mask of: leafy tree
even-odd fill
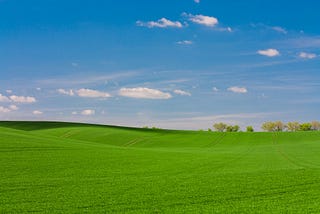
[[[264,130],[270,132],[275,132],[273,131],[279,132],[284,130],[286,126],[282,123],[284,122],[278,121],[272,122],[271,121],[263,123],[262,128]]]
[[[318,121],[312,121],[311,124],[311,130],[319,131],[320,129],[320,122]]]
[[[300,130],[300,126],[299,122],[288,122],[287,125],[287,130],[290,131],[299,131]]]
[[[266,131],[271,132],[275,131],[276,124],[273,122],[270,121],[268,122],[263,123],[261,128]]]
[[[226,129],[227,132],[233,132],[233,126],[232,125],[228,125]]]
[[[312,127],[312,124],[310,123],[304,123],[300,125],[300,130],[303,131],[310,131]]]
[[[238,125],[234,125],[232,131],[234,132],[238,132],[240,130],[240,126]]]
[[[224,123],[220,123],[222,122],[218,123],[215,123],[213,126],[215,130],[219,132],[223,132],[227,129],[228,125]]]
[[[275,123],[274,121],[275,128],[274,126],[274,131],[280,132],[284,130],[286,127],[284,123],[280,121],[276,121]]]
[[[207,132],[208,130],[208,132],[212,132],[212,129],[208,128]]]
[[[247,132],[254,132],[254,130],[252,126],[247,126],[246,129]]]

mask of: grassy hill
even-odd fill
[[[28,212],[55,213],[213,213],[320,213],[320,132],[270,133],[227,133],[161,130],[154,130],[85,124],[50,122],[0,122],[0,213],[24,213]]]

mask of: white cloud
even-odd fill
[[[14,105],[9,105],[11,106],[7,107],[0,106],[0,113],[8,113],[9,112],[18,110],[18,107]]]
[[[41,91],[41,88],[39,87],[36,88],[37,91]]]
[[[145,88],[141,87],[136,87],[138,88],[121,88],[119,92],[119,95],[127,97],[145,99],[169,99],[172,97],[170,93],[166,93],[156,89]]]
[[[59,89],[56,91],[61,94],[72,96],[74,96],[74,93],[72,89],[71,90]]]
[[[183,41],[178,41],[177,44],[184,45],[189,45],[193,44],[193,41],[187,40],[181,40]]]
[[[267,49],[265,50],[259,50],[257,53],[264,56],[271,57],[279,56],[280,54],[278,50],[274,49]]]
[[[36,102],[36,99],[34,97],[26,96],[19,96],[13,95],[9,97],[11,101],[19,103],[32,103]]]
[[[70,90],[62,89],[57,89],[58,93],[66,95],[72,96],[76,95],[81,97],[98,98],[107,98],[112,96],[108,93],[95,90],[82,88],[83,89],[75,90],[75,91],[71,89]]]
[[[10,105],[9,108],[11,110],[15,110],[13,111],[20,109],[15,105]]]
[[[174,90],[174,93],[179,95],[186,96],[191,96],[191,93],[181,90]]]
[[[183,13],[183,15],[185,15],[190,18],[188,19],[194,23],[201,24],[199,25],[204,25],[209,27],[213,27],[217,25],[218,23],[218,19],[214,17],[202,15],[201,14],[197,15],[195,15]]]
[[[95,90],[82,88],[82,89],[77,90],[76,92],[78,96],[82,97],[99,98],[107,98],[112,96],[108,93]]]
[[[195,3],[200,3],[200,0],[194,0]]]
[[[1,94],[0,95],[0,102],[10,102],[10,99],[8,97]]]
[[[11,109],[3,107],[4,106],[0,106],[0,113],[7,113],[11,111]]]
[[[301,52],[299,55],[300,58],[307,59],[312,59],[317,57],[317,55],[313,53],[311,53]]]
[[[184,26],[178,21],[172,21],[165,18],[162,18],[156,21],[152,21],[146,22],[138,21],[135,23],[139,26],[141,26],[151,28],[157,27],[160,28],[165,28],[170,27],[177,28],[181,28]]]
[[[87,116],[94,115],[95,114],[95,110],[89,109],[85,109],[87,110],[84,110],[80,113],[83,115]]]
[[[7,93],[10,94],[14,91],[11,90],[6,90]]]
[[[271,29],[280,33],[287,34],[287,32],[284,28],[277,26],[273,26],[275,27],[271,27]]]
[[[233,86],[234,87],[230,87],[226,90],[236,93],[247,93],[248,92],[246,88],[245,87],[241,87]]]
[[[75,62],[73,62],[70,64],[74,67],[78,67],[79,64]]]
[[[75,111],[74,110],[71,114],[73,115],[77,115],[79,113]]]
[[[38,110],[34,110],[32,113],[35,115],[42,115],[43,113],[43,112]]]

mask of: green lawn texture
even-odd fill
[[[244,133],[223,133],[199,131],[154,130],[71,123],[47,122],[0,122],[0,213],[172,213],[320,213],[320,132]]]

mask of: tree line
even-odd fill
[[[320,123],[319,121],[315,121],[304,123],[300,123],[295,121],[293,122],[284,123],[281,121],[270,121],[263,123],[261,127],[263,131],[271,132],[275,132],[288,131],[292,132],[297,131],[319,131],[320,129]],[[240,131],[240,126],[238,125],[229,125],[225,123],[219,122],[221,123],[215,123],[213,126],[214,130],[220,132],[236,132]],[[247,132],[254,132],[254,128],[251,126],[247,126],[246,129]],[[211,128],[207,130],[211,131]]]

